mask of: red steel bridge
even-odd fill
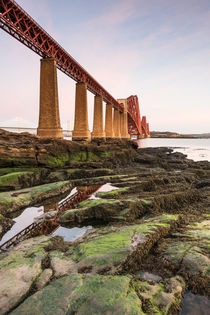
[[[59,69],[71,78],[77,82],[83,82],[87,84],[87,89],[95,95],[101,95],[106,103],[112,104],[112,106],[120,112],[124,112],[124,107],[101,85],[66,51],[26,12],[13,0],[0,0],[0,27],[9,34],[43,58],[55,58],[57,67]],[[149,136],[149,127],[146,121],[146,116],[141,120],[138,100],[137,96],[131,96],[127,99],[128,127],[128,133],[132,135],[135,134],[141,136]]]

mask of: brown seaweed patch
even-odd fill
[[[58,250],[62,252],[66,252],[69,248],[69,244],[68,242],[64,242],[63,237],[59,236],[55,236],[51,238],[51,241],[49,245],[48,243],[48,245],[44,247],[45,251],[50,252],[48,251]]]

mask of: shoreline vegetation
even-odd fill
[[[45,207],[50,211],[55,212],[57,199],[66,196],[76,187],[83,190],[90,186],[97,185],[103,188],[107,184],[113,188],[109,191],[103,190],[96,192],[93,198],[80,202],[72,209],[68,209],[58,217],[58,223],[65,228],[93,226],[74,241],[66,241],[60,236],[44,235],[27,239],[21,242],[9,251],[0,256],[0,277],[1,281],[0,314],[32,314],[66,314],[91,315],[95,314],[166,315],[181,314],[183,306],[191,307],[191,314],[196,305],[190,298],[199,296],[201,314],[205,314],[209,308],[210,255],[210,162],[190,160],[183,154],[166,147],[152,148],[138,148],[136,143],[128,140],[93,141],[89,143],[76,143],[61,139],[41,139],[32,135],[11,133],[0,130],[0,237],[4,236],[14,224],[14,218],[27,207],[41,205],[47,202],[55,207]]]

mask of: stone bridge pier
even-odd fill
[[[121,138],[126,139],[130,138],[130,136],[128,132],[128,126],[127,109],[127,99],[117,99],[118,102],[122,105],[123,105],[124,109],[124,111],[120,113],[120,126],[121,134]]]
[[[103,126],[103,100],[102,96],[96,95],[94,98],[94,117],[93,124],[92,139],[104,139],[105,137],[105,132]]]
[[[39,123],[37,131],[37,135],[45,138],[49,137],[56,138],[63,138],[63,132],[60,123],[59,109],[58,94],[57,75],[56,60],[53,58],[41,58],[40,77],[40,102],[39,119]]]
[[[112,104],[108,103],[106,105],[106,109],[105,126],[105,135],[107,139],[115,138],[114,137],[113,120],[113,109]]]
[[[114,109],[114,121],[113,119],[114,127],[114,138],[119,138],[117,139],[121,138],[121,132],[120,128],[121,124],[120,119],[120,112],[116,109]]]
[[[87,86],[85,83],[81,82],[80,83],[76,83],[76,87],[75,106],[75,113],[74,124],[74,128],[72,136],[72,140],[89,140],[91,139],[91,135],[89,130],[88,119],[87,95]]]
[[[128,138],[127,107],[125,100],[117,100],[124,106],[124,110],[122,113],[110,103],[106,103],[105,128],[104,130],[103,115],[103,99],[102,95],[95,95],[94,100],[93,130],[91,135],[89,128],[88,119],[87,88],[87,84],[83,82],[76,83],[75,104],[74,131],[73,129],[72,140],[82,141],[86,140],[97,139]],[[63,132],[60,123],[57,76],[56,60],[53,58],[41,58],[40,77],[40,100],[39,119],[39,123],[37,131],[37,135],[44,138],[63,138]]]

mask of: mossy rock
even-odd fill
[[[0,176],[12,173],[19,172],[33,172],[39,170],[39,168],[33,167],[6,167],[4,168],[0,168]]]
[[[95,206],[97,206],[103,204],[111,204],[115,203],[117,204],[120,202],[113,199],[113,200],[94,199],[89,199],[84,201],[83,201],[78,204],[78,208],[91,208]]]
[[[88,178],[95,178],[102,177],[102,178],[106,176],[113,175],[114,173],[114,171],[110,169],[105,168],[95,169],[80,169],[76,168],[78,169],[68,169],[66,170],[68,178],[69,179],[78,179],[83,178],[81,179]]]
[[[123,207],[123,203],[117,200],[98,199],[95,199],[91,200],[87,200],[80,203],[79,202],[78,208],[72,209],[73,210],[68,210],[58,218],[60,223],[75,222],[79,223],[84,222],[89,220],[98,219],[105,221],[109,221],[114,215],[118,214]]]
[[[50,172],[50,174],[48,176],[48,182],[52,182],[63,181],[67,179],[67,175],[65,170],[57,170]]]
[[[24,264],[33,265],[33,262],[37,259],[38,259],[42,258],[45,254],[44,247],[48,245],[50,242],[50,238],[46,236],[40,236],[42,237],[33,238],[23,241],[18,245],[11,251],[0,257],[0,270],[1,270],[6,267],[7,267],[8,271],[9,269],[13,269]]]
[[[133,177],[128,177],[125,179],[122,178],[121,181],[122,181],[125,182],[123,181],[130,182],[136,182],[137,181],[137,177],[135,176],[131,176]]]
[[[84,222],[87,220],[94,220],[111,221],[122,220],[132,222],[137,218],[144,214],[144,213],[148,211],[148,205],[145,206],[140,200],[136,199],[137,200],[127,199],[91,199],[79,203],[77,208],[70,210],[68,210],[63,214],[59,217],[59,223],[71,223],[75,222],[80,223]]]
[[[190,237],[204,241],[208,242],[210,245],[210,220],[205,220],[203,221],[198,223],[194,223],[190,225],[188,225],[188,229],[186,233],[185,234]]]
[[[69,157],[69,161],[72,162],[78,162],[76,163],[85,162],[92,162],[99,161],[100,157],[99,155],[93,152],[86,150],[88,151],[82,151],[71,153]]]
[[[209,269],[210,261],[206,252],[202,247],[203,246],[199,246],[199,243],[196,244],[192,242],[172,242],[167,248],[164,252],[163,255],[165,259],[166,259],[178,267],[182,267],[185,271],[193,275],[199,274],[205,276],[209,275]]]
[[[51,167],[63,167],[67,165],[69,165],[69,157],[68,153],[62,153],[61,155],[61,153],[56,156],[49,155],[48,160],[47,158],[46,164]]]
[[[172,278],[166,279],[161,283],[149,283],[146,281],[134,281],[133,284],[136,291],[138,295],[143,302],[142,308],[146,314],[157,314],[164,315],[176,313],[180,310],[180,306],[182,299],[182,295],[185,289],[185,283],[181,276],[177,276]]]
[[[0,313],[4,314],[21,302],[29,291],[33,283],[35,283],[42,271],[42,260],[46,255],[44,247],[49,244],[49,238],[41,236],[34,239],[30,239],[23,242],[10,252],[0,258],[0,276],[1,280],[0,303]]]
[[[185,269],[184,270],[193,275],[200,274],[204,276],[209,276],[209,268],[210,262],[209,258],[210,242],[210,220],[205,220],[193,223],[187,226],[184,234],[179,233],[179,237],[182,237],[187,240],[181,242],[179,241],[170,243],[162,255],[171,262],[176,266],[179,266]]]
[[[152,205],[153,201],[154,200],[148,199],[140,199],[143,205]]]
[[[18,172],[14,172],[4,175],[0,176],[0,191],[13,189],[21,187],[20,186],[20,182],[19,180],[20,176],[25,175],[30,175],[34,172],[20,171]]]
[[[131,256],[134,252],[134,256],[139,259],[148,253],[155,242],[163,236],[167,235],[171,225],[171,223],[178,220],[178,216],[163,215],[146,221],[142,224],[119,227],[106,227],[102,229],[97,229],[96,231],[90,232],[86,235],[83,242],[69,249],[69,253],[74,261],[79,262],[79,267],[87,266],[98,267],[100,269],[108,266],[114,268],[113,266],[128,260],[130,261]],[[133,267],[135,269],[135,263]]]
[[[116,189],[106,192],[100,192],[96,193],[96,197],[103,198],[114,198],[112,197],[116,198],[121,195],[129,192],[129,187],[125,187],[120,189]]]
[[[26,207],[42,200],[47,199],[47,198],[56,196],[59,194],[63,193],[71,187],[71,184],[67,181],[61,181],[59,182],[51,183],[20,190],[16,191],[15,194],[12,192],[8,192],[0,193],[0,212],[3,214],[17,210],[23,207]]]
[[[141,302],[136,293],[130,286],[130,280],[128,277],[118,276],[101,276],[97,275],[84,277],[80,275],[75,274],[56,280],[46,287],[25,300],[18,308],[11,313],[15,315],[22,314],[44,314],[48,315],[53,314],[74,314],[89,315],[114,314],[119,315],[124,314],[137,315],[144,314],[141,309]]]

